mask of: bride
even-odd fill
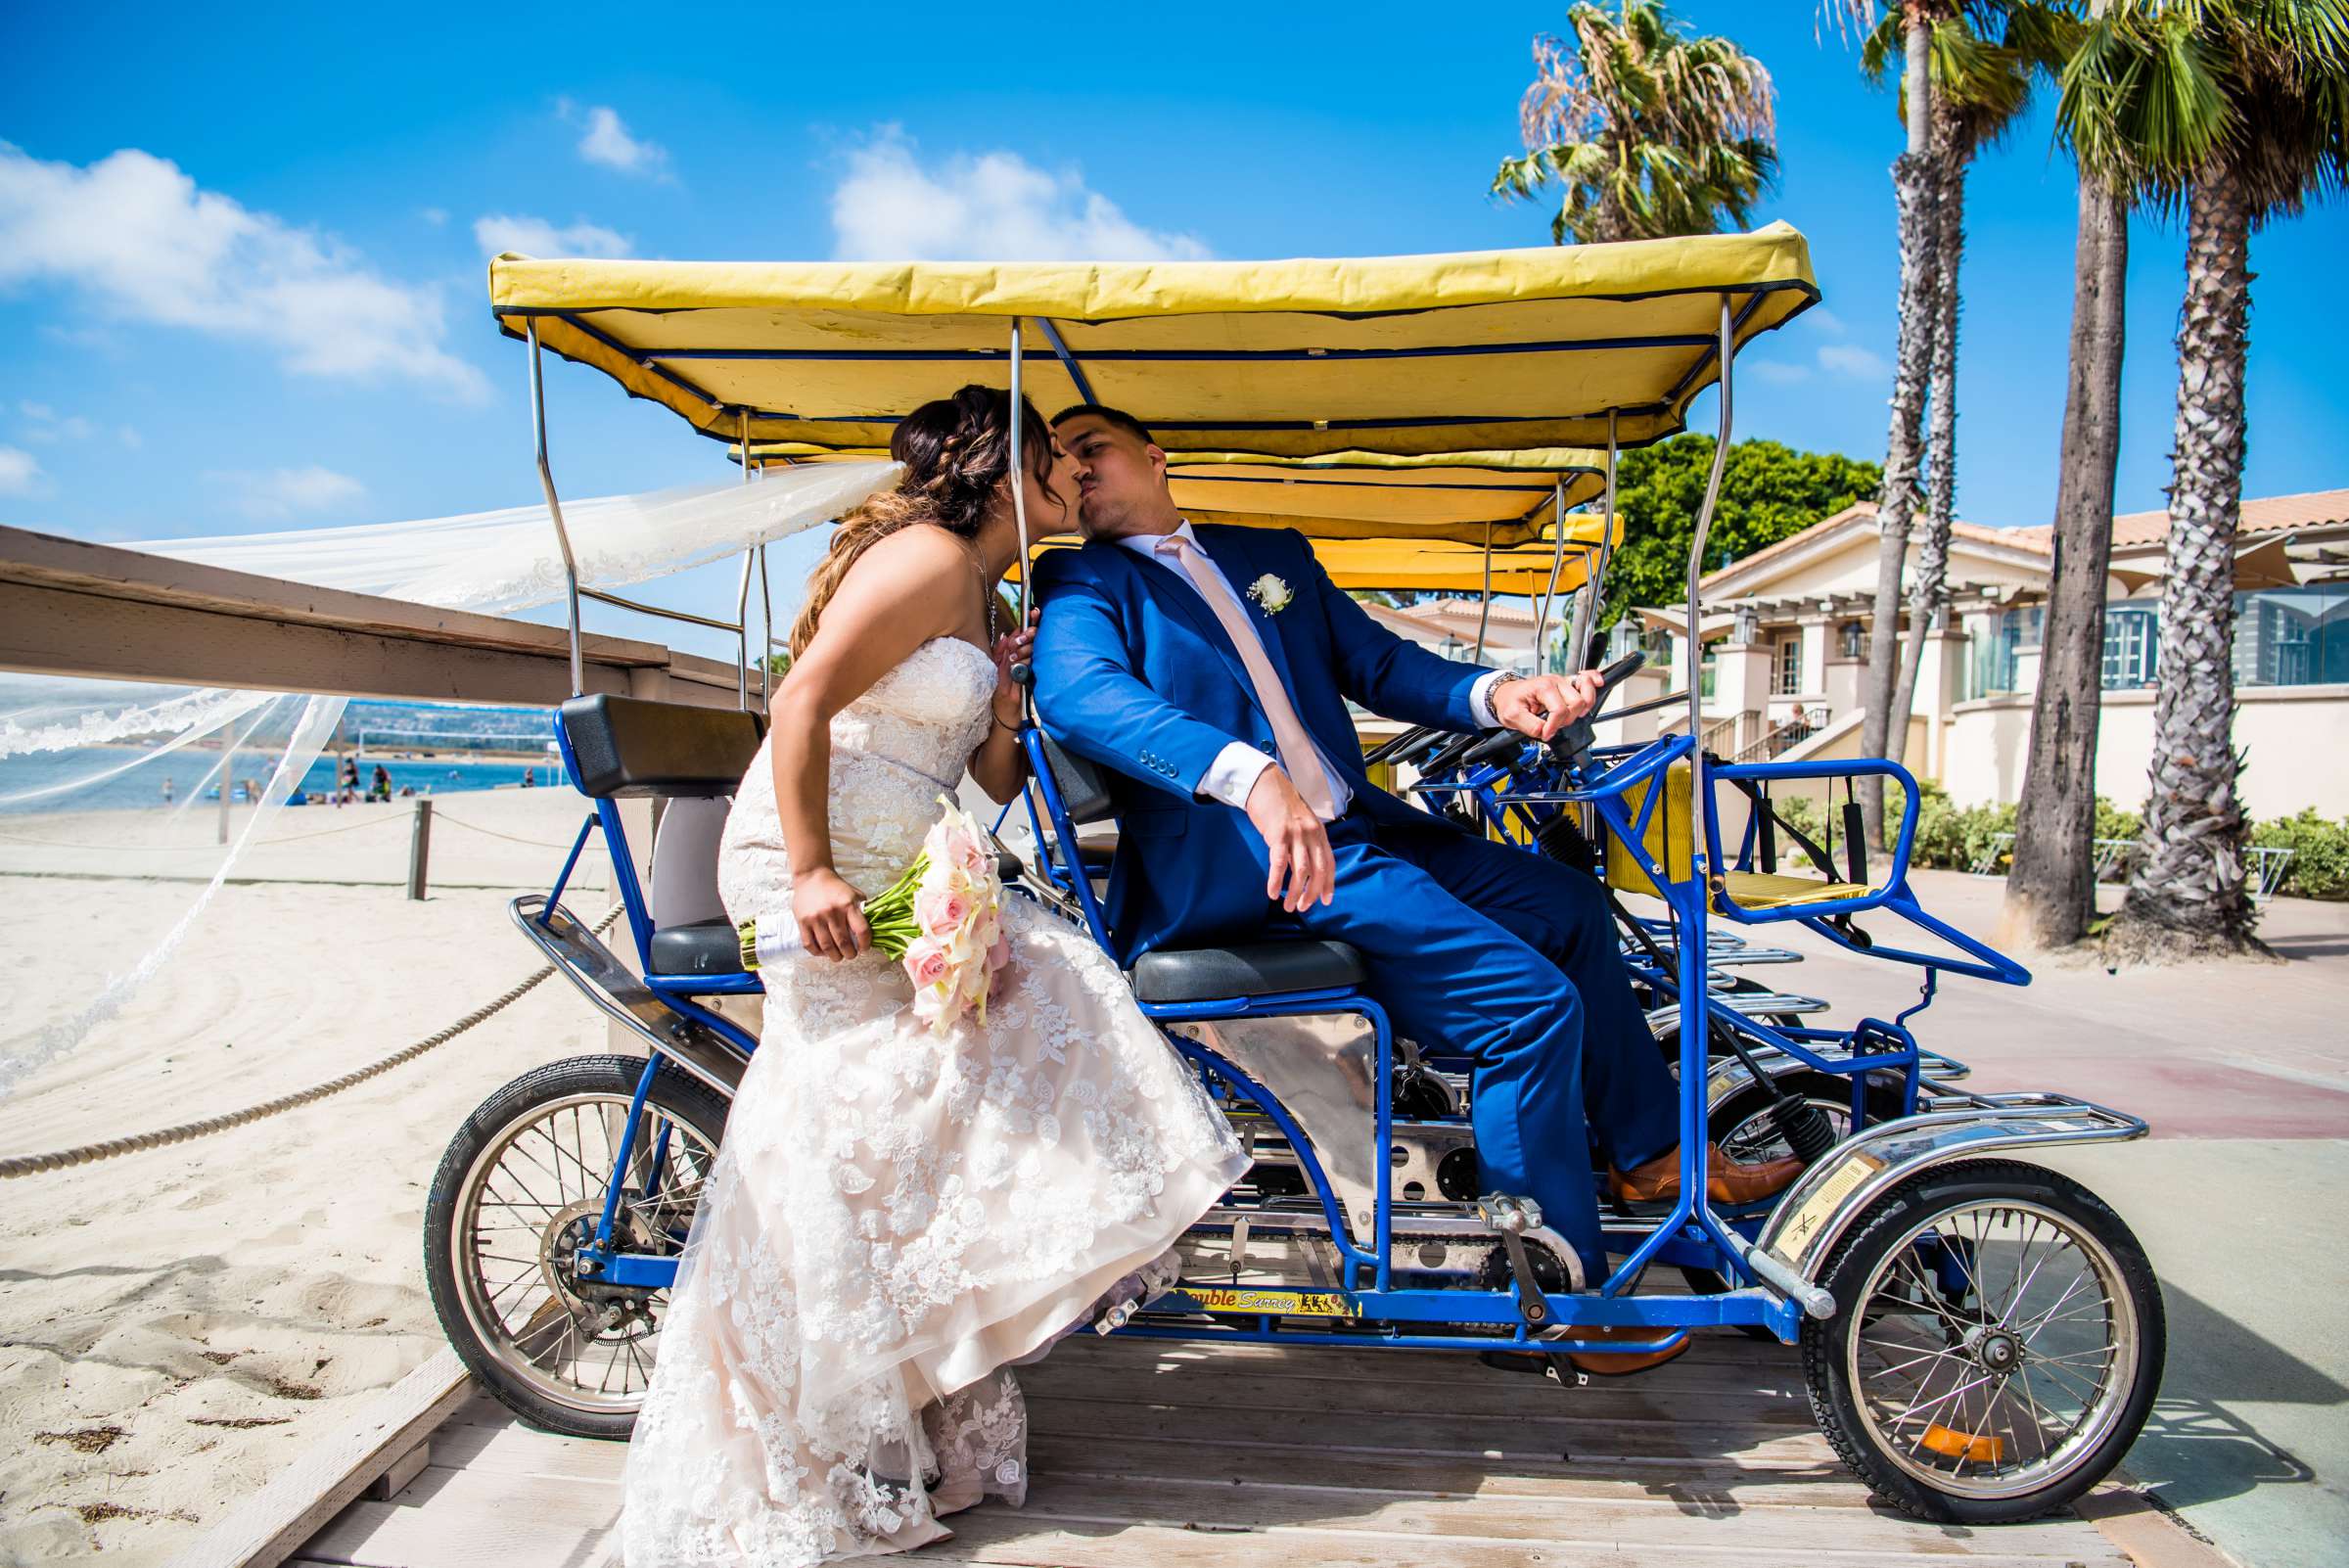
[[[1027,1486],[1024,1406],[1008,1365],[1038,1353],[1115,1285],[1160,1258],[1246,1165],[1195,1081],[1131,1001],[1121,973],[1087,937],[1018,896],[1003,900],[1010,953],[982,1025],[967,1013],[941,1037],[914,1017],[906,975],[873,947],[859,905],[907,867],[965,769],[996,801],[1014,799],[1024,775],[1012,666],[1032,633],[998,624],[996,584],[1019,555],[1010,484],[1019,483],[1036,534],[1061,531],[1073,508],[1064,460],[1033,406],[1020,406],[1029,473],[1010,475],[1009,396],[976,385],[913,412],[892,438],[904,480],[844,520],[810,582],[766,741],[742,781],[726,830],[719,878],[731,919],[796,928],[806,951],[767,965],[765,1024],[695,1220],[627,1461],[622,1537],[627,1564],[792,1564],[907,1549],[948,1536],[937,1518],[993,1494],[1017,1504]]]

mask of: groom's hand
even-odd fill
[[[1245,812],[1267,846],[1269,862],[1267,898],[1279,900],[1285,910],[1295,914],[1316,901],[1326,905],[1334,899],[1334,858],[1324,824],[1302,799],[1278,763],[1263,768],[1247,799]]]
[[[1550,674],[1506,679],[1497,683],[1490,697],[1496,716],[1503,726],[1542,741],[1550,740],[1560,728],[1592,711],[1601,678],[1596,670],[1586,670],[1570,677]]]

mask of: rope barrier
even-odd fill
[[[193,845],[146,845],[129,842],[104,845],[53,840],[0,832],[0,839],[37,847],[129,853],[162,852],[167,853],[218,852],[223,847],[215,843]],[[257,840],[251,848],[270,848],[395,822],[406,823],[409,819],[405,813],[380,817],[306,834]]]
[[[448,1026],[370,1065],[313,1086],[233,1113],[122,1138],[37,1155],[0,1158],[0,1179],[25,1176],[162,1147],[236,1128],[322,1099],[394,1068],[470,1030],[523,996],[556,972],[552,963],[533,973],[499,996]],[[616,904],[591,928],[597,935],[608,929],[623,910]]]
[[[451,825],[496,839],[536,848],[566,850],[570,848],[570,841],[553,842],[530,840],[480,826],[451,816],[442,808],[436,807],[435,825]]]

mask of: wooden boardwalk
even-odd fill
[[[1571,1390],[1446,1354],[1294,1350],[1077,1338],[1020,1376],[1031,1400],[1033,1485],[1024,1510],[989,1505],[953,1518],[955,1537],[912,1560],[1060,1568],[1556,1568],[1698,1564],[1731,1568],[1830,1568],[1930,1557],[2010,1568],[2218,1568],[2227,1561],[2130,1491],[2109,1483],[2074,1516],[1986,1531],[1923,1525],[1883,1510],[1833,1458],[1812,1422],[1792,1351],[1716,1335],[1658,1372]],[[390,1568],[597,1568],[619,1562],[611,1532],[619,1505],[622,1446],[543,1435],[476,1394],[432,1435],[429,1464],[392,1499],[353,1501],[287,1561]]]

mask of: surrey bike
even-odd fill
[[[1680,1009],[1681,1197],[1605,1217],[1613,1272],[1594,1280],[1523,1196],[1481,1191],[1461,1062],[1443,1040],[1399,1041],[1345,945],[1307,940],[1147,953],[1129,972],[1135,998],[1226,1110],[1257,1165],[1185,1238],[1177,1288],[1097,1325],[1128,1336],[1509,1353],[1555,1366],[1593,1325],[1640,1325],[1665,1345],[1708,1328],[1754,1328],[1801,1348],[1815,1414],[1840,1453],[1882,1499],[1927,1518],[1983,1523],[2033,1517],[2076,1498],[2116,1464],[2146,1417],[2162,1365],[2158,1288],[2136,1238],[2096,1196],[2018,1151],[2144,1135],[2143,1121],[2061,1093],[1971,1094],[1935,1076],[1904,1014],[1831,1030],[1739,1013],[1716,988],[1714,924],[1797,921],[1848,943],[1863,912],[1907,919],[1954,949],[1939,957],[1875,943],[1874,957],[1919,966],[1928,1001],[1943,975],[2020,985],[2023,971],[1924,912],[1907,883],[1915,790],[1882,876],[1824,878],[1776,869],[1715,797],[1784,785],[1820,766],[1908,780],[1895,763],[1723,764],[1703,756],[1690,731],[1627,748],[1476,740],[1500,813],[1587,815],[1610,883],[1662,900],[1643,959],[1656,993]],[[497,258],[492,308],[537,371],[543,349],[593,367],[756,462],[876,452],[901,414],[973,379],[1031,393],[1045,407],[1095,400],[1132,409],[1173,452],[1235,454],[1300,475],[1332,460],[1601,447],[1639,446],[1682,428],[1691,397],[1719,384],[1719,440],[1687,565],[1688,625],[1701,623],[1697,578],[1727,447],[1733,355],[1818,299],[1802,236],[1779,224],[1753,234],[1468,255],[1259,263],[760,265]],[[556,726],[568,773],[594,807],[551,892],[515,900],[516,926],[643,1050],[542,1067],[493,1095],[457,1134],[436,1179],[426,1223],[429,1278],[449,1338],[485,1386],[531,1420],[569,1433],[623,1435],[652,1364],[679,1250],[755,1038],[736,1008],[756,991],[713,891],[725,798],[758,745],[746,640],[737,712],[599,692],[563,704]],[[1777,1125],[1810,1167],[1773,1205],[1723,1210],[1706,1199],[1707,1121],[1717,1073],[1773,1084],[1791,1069],[1849,1093],[1789,1095]],[[1105,936],[1079,830],[1106,810],[1098,777],[1028,725],[1034,864],[1009,866],[1019,890]],[[567,879],[595,833],[608,840],[625,919],[623,963],[563,904]],[[659,803],[649,877],[636,876],[622,805]],[[1691,1295],[1641,1290],[1657,1264],[1712,1284]],[[541,473],[560,529],[540,398],[532,396]],[[1821,1144],[1817,1099],[1843,1108]]]

